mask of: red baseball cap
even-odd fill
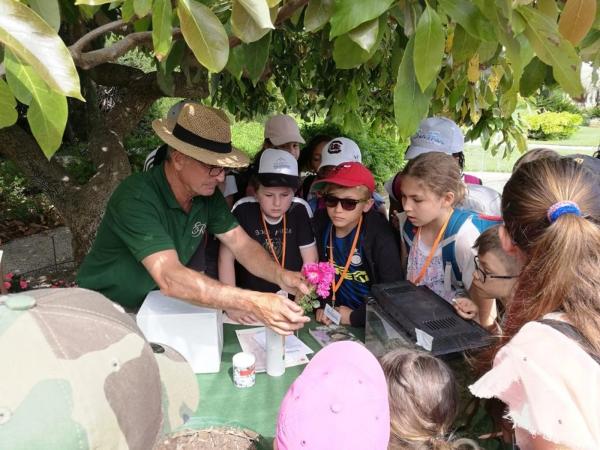
[[[325,184],[334,184],[346,187],[366,186],[371,194],[375,191],[375,181],[371,172],[363,164],[356,162],[346,162],[338,165],[329,172],[325,178],[316,181],[310,190],[321,190]]]

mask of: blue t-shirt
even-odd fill
[[[354,310],[360,307],[364,302],[364,296],[368,294],[370,289],[370,281],[366,269],[362,247],[360,243],[363,237],[361,233],[358,240],[357,247],[354,252],[347,272],[341,285],[336,293],[336,306],[343,305],[349,307]],[[345,237],[339,238],[333,235],[333,253],[334,265],[336,272],[336,286],[339,281],[341,275],[344,269],[356,232],[356,228]],[[329,236],[333,228],[331,225],[325,237],[326,241],[327,254],[329,254]]]

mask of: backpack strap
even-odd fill
[[[407,247],[407,251],[410,251],[411,246],[412,247],[415,235],[415,229],[413,225],[407,220],[407,216],[405,212],[401,212],[397,214],[399,223],[400,237],[402,241],[404,241]]]
[[[440,244],[442,251],[442,259],[445,265],[450,262],[452,268],[452,272],[456,281],[462,284],[462,274],[456,260],[455,253],[455,246],[456,236],[463,224],[475,214],[472,211],[459,209],[454,209],[446,230],[444,234],[444,238]]]
[[[541,319],[536,322],[538,322],[549,326],[560,332],[567,337],[578,343],[581,347],[594,361],[600,365],[600,356],[591,351],[591,345],[588,339],[575,327],[569,323],[563,321],[551,319]]]

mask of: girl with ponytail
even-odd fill
[[[507,416],[514,423],[516,440],[521,450],[558,449],[600,449],[600,187],[597,176],[569,158],[537,160],[523,165],[511,177],[504,189],[502,203],[504,225],[498,230],[504,251],[517,256],[520,272],[512,302],[508,305],[502,335],[493,354],[493,368],[469,388],[475,395],[482,398],[497,397],[507,405]]]

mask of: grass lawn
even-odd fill
[[[600,128],[584,127],[580,127],[578,131],[574,135],[567,139],[563,140],[539,141],[530,141],[530,143],[541,146],[546,144],[555,145],[581,146],[598,147],[600,144]]]
[[[521,155],[519,152],[514,152],[507,158],[502,158],[502,153],[500,152],[495,156],[482,148],[477,146],[466,144],[465,149],[465,172],[511,172],[514,164]],[[578,153],[593,155],[593,150],[561,149],[556,151],[562,155],[568,155]],[[540,147],[544,145],[541,143]]]
[[[466,172],[511,172],[515,162],[522,154],[515,152],[505,160],[501,151],[495,156],[476,145],[467,143],[465,147],[466,167]],[[232,144],[252,157],[260,148],[263,141],[263,124],[259,122],[237,122],[232,127]],[[529,141],[530,145],[543,147],[549,145],[596,147],[600,144],[600,128],[582,127],[568,139],[557,141]],[[557,150],[564,155],[579,153],[593,154],[593,150],[579,150],[573,148]]]

